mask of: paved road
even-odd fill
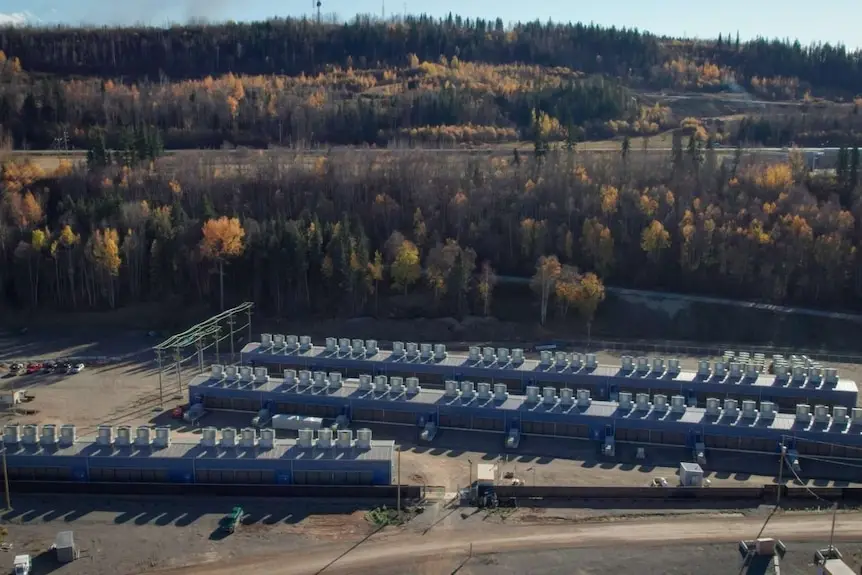
[[[425,536],[405,533],[382,533],[357,546],[353,543],[311,549],[306,553],[278,554],[161,571],[161,575],[232,575],[243,571],[279,575],[296,575],[315,574],[324,569],[327,574],[346,573],[370,567],[376,564],[388,567],[402,565],[405,573],[410,573],[410,566],[420,560],[431,557],[462,556],[472,551],[473,556],[492,553],[559,548],[602,548],[637,545],[661,546],[715,543],[735,543],[742,538],[753,538],[761,529],[763,517],[726,519],[718,518],[684,520],[636,521],[626,523],[547,527],[486,525],[482,530],[460,531],[442,531]],[[765,532],[766,536],[792,541],[828,540],[831,526],[831,515],[800,514],[773,519]],[[840,515],[834,532],[836,542],[858,540],[862,535],[862,514]]]

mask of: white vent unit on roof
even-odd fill
[[[749,361],[751,356],[750,356],[749,352],[740,352],[737,354],[737,358],[740,364],[741,363],[745,363]]]
[[[153,439],[153,447],[158,449],[162,449],[170,447],[171,443],[171,429],[168,427],[155,427],[155,435]]]
[[[703,377],[709,377],[711,373],[709,360],[703,359],[699,359],[698,362],[697,375]]]
[[[582,368],[584,361],[584,357],[582,353],[576,353],[571,354],[570,368],[573,370],[578,370]]]
[[[862,425],[862,408],[851,408],[851,423],[855,426]]]
[[[756,405],[756,401],[752,400],[742,400],[742,418],[755,418],[757,414]]]
[[[411,359],[418,357],[418,344],[414,342],[407,342],[406,345],[406,356]]]
[[[539,388],[536,386],[526,386],[526,390],[525,403],[537,403],[539,399]]]
[[[29,424],[24,424],[21,429],[21,442],[26,445],[33,445],[38,443],[39,438],[38,434],[39,430],[37,425]]]
[[[775,404],[770,401],[762,401],[760,404],[760,410],[759,415],[760,419],[769,420],[774,419],[775,413]]]
[[[497,348],[497,360],[499,364],[504,365],[508,364],[510,360],[509,353],[509,348]]]
[[[317,446],[320,449],[328,449],[332,447],[332,430],[328,428],[322,428],[318,431]]]
[[[105,446],[109,446],[113,444],[113,427],[109,425],[98,425],[96,443]]]
[[[618,401],[619,409],[624,410],[630,410],[632,407],[632,396],[631,392],[619,392]]]
[[[646,393],[637,393],[636,398],[635,409],[639,411],[648,411],[650,408],[649,395]]]
[[[514,348],[512,351],[512,363],[518,365],[524,363],[524,352],[522,348]]]
[[[820,423],[825,423],[829,421],[829,411],[827,406],[823,405],[815,405],[814,410],[814,421]]]
[[[670,375],[678,375],[680,372],[680,362],[678,358],[668,358],[667,373]]]
[[[444,383],[444,397],[457,397],[460,391],[458,387],[458,382],[453,380],[445,380]]]
[[[470,346],[468,349],[468,360],[472,362],[476,362],[480,360],[481,356],[481,349],[477,346]]]
[[[116,433],[115,445],[120,446],[130,446],[132,442],[131,431],[131,427],[127,425],[117,426]]]
[[[251,366],[239,366],[239,376],[241,381],[247,382],[253,380],[253,374]]]
[[[667,396],[663,394],[657,394],[653,396],[653,408],[655,412],[663,412],[667,411],[668,407],[667,402]]]
[[[365,355],[366,349],[364,340],[360,339],[354,339],[352,342],[352,348],[351,350],[353,355],[361,355],[359,356]]]
[[[369,429],[357,429],[357,435],[355,445],[357,449],[370,449],[372,445],[372,431]]]
[[[736,399],[725,399],[724,404],[723,413],[724,417],[732,419],[738,417],[738,403]]]
[[[286,347],[292,350],[296,349],[297,345],[297,337],[294,335],[288,335],[286,339],[284,334],[276,334],[272,336],[272,346],[274,350],[281,350]]]
[[[420,356],[422,360],[428,360],[432,358],[433,352],[433,348],[432,344],[428,343],[420,343]]]
[[[378,348],[378,344],[377,340],[369,339],[371,340],[366,340],[365,345],[366,349],[366,353],[370,358],[377,354],[379,350]]]
[[[783,364],[775,364],[774,369],[775,379],[782,381],[788,379],[789,375],[789,370],[787,366]]]
[[[448,356],[445,344],[434,344],[434,360],[440,361],[444,360]]]
[[[284,346],[290,351],[296,351],[299,347],[299,339],[297,335],[293,334],[286,335],[286,341],[283,341]],[[280,336],[283,338],[285,336]]]
[[[415,377],[407,377],[406,380],[406,393],[410,395],[418,394],[421,390],[419,383],[419,379]]]
[[[314,431],[311,429],[299,429],[298,432],[297,447],[304,449],[309,449],[313,448],[314,444]]]
[[[808,423],[811,417],[810,410],[810,405],[804,404],[798,404],[796,407],[796,421],[803,423]]]
[[[542,400],[544,404],[548,405],[552,405],[556,404],[557,400],[556,393],[556,388],[552,386],[545,386],[543,389],[543,396]]]
[[[634,367],[634,360],[632,356],[625,355],[621,357],[621,369],[626,372],[633,371]]]
[[[151,438],[151,429],[146,426],[140,426],[136,428],[136,433],[134,442],[135,446],[140,447],[150,447],[152,439]]]
[[[836,384],[838,381],[838,372],[837,368],[824,368],[824,381],[829,384]]]
[[[806,376],[806,372],[805,368],[801,365],[794,365],[791,369],[791,379],[795,382],[799,382],[804,381]]]
[[[292,387],[296,382],[296,371],[292,369],[288,369],[283,371],[283,381],[286,386]]]
[[[494,386],[494,401],[504,401],[508,399],[508,392],[506,384],[500,383],[496,383]]]
[[[307,370],[300,370],[298,374],[299,386],[306,386],[310,384],[311,380],[311,372]]]
[[[721,361],[717,361],[714,365],[714,369],[713,371],[715,376],[719,378],[725,378],[727,371],[725,363]]]
[[[238,376],[238,370],[236,365],[229,365],[225,367],[225,374],[226,378],[231,379],[236,379]]]
[[[594,369],[598,367],[597,357],[595,353],[587,353],[585,356],[585,364],[587,369]]]
[[[847,407],[843,406],[834,406],[832,409],[832,417],[834,424],[842,425],[846,424],[847,420]]]
[[[58,441],[61,446],[67,447],[73,445],[76,441],[77,438],[76,433],[76,426],[72,424],[64,424],[60,426],[59,435]]]
[[[221,431],[220,445],[224,448],[232,448],[236,446],[237,434],[236,429],[232,428],[223,428]]]
[[[4,444],[17,445],[20,441],[20,430],[19,425],[15,424],[6,424],[4,428],[4,432],[3,441]]]
[[[813,366],[808,369],[808,379],[809,383],[816,384],[821,383],[822,379],[822,368],[817,366]]]
[[[756,379],[759,374],[759,369],[757,365],[753,363],[746,363],[744,367],[744,374],[746,378],[751,379]]]
[[[329,390],[336,390],[342,388],[342,374],[339,372],[330,372],[329,375]]]
[[[217,436],[217,429],[214,427],[206,427],[202,429],[200,443],[201,447],[207,448],[211,448],[216,446]]]
[[[332,337],[326,337],[325,351],[328,353],[333,353],[337,351],[338,347],[338,343],[336,338]]]
[[[540,350],[540,366],[545,367],[550,366],[552,361],[552,355],[550,351],[546,350]]]
[[[224,366],[219,364],[215,364],[211,366],[210,379],[217,380],[221,380],[225,378],[224,370]]]
[[[706,397],[706,415],[718,415],[721,411],[721,403],[717,397]]]
[[[390,378],[390,388],[389,390],[391,394],[396,396],[401,394],[404,392],[403,377],[394,376]]]
[[[591,401],[589,390],[583,389],[578,389],[576,393],[577,405],[579,407],[590,407]]]
[[[487,382],[477,382],[477,395],[479,400],[486,401],[491,399],[491,384]]]
[[[364,391],[370,391],[372,388],[372,379],[371,375],[367,374],[360,374],[358,379],[359,387],[358,385],[359,390]]]
[[[41,429],[40,444],[47,447],[50,446],[55,446],[57,442],[56,426],[53,424],[44,424]]]
[[[727,361],[729,361],[734,358],[735,354],[735,352],[730,350],[725,350],[722,357]]]
[[[471,381],[462,381],[460,385],[461,393],[461,398],[465,401],[469,401],[473,399],[475,395],[474,383]]]
[[[265,383],[269,381],[268,369],[265,367],[254,367],[254,381],[257,383]]]
[[[391,356],[397,358],[403,357],[405,353],[405,347],[404,342],[398,341],[393,342]]]
[[[741,363],[734,361],[735,362],[730,362],[729,367],[729,374],[730,378],[735,379],[739,379],[742,374],[742,367]]]
[[[645,374],[649,372],[650,367],[649,366],[649,358],[641,356],[636,359],[635,366],[637,372],[641,374]]]
[[[489,363],[494,363],[496,360],[495,349],[492,347],[484,347],[482,351],[483,355],[483,361]]]
[[[568,358],[566,353],[562,351],[557,351],[554,355],[554,363],[557,368],[566,368],[568,365]]]
[[[652,372],[655,374],[663,374],[665,371],[664,358],[653,358],[652,363]]]
[[[565,407],[569,407],[574,405],[574,391],[570,388],[564,388],[560,390],[560,404]]]
[[[274,448],[275,440],[275,434],[274,430],[270,429],[262,429],[260,432],[260,436],[258,444],[259,448],[263,450],[269,450]]]
[[[671,411],[674,413],[685,413],[686,409],[685,397],[680,395],[675,395],[671,397]]]
[[[299,351],[304,352],[311,350],[312,346],[311,336],[304,335],[306,336],[300,336],[299,341]]]
[[[256,447],[257,437],[256,430],[253,428],[243,428],[240,432],[238,444],[239,444],[239,447],[247,449]]]
[[[339,338],[339,348],[338,350],[339,354],[350,354],[350,339],[346,338]]]
[[[269,348],[273,346],[273,336],[268,333],[261,333],[260,347],[263,349],[265,348]]]
[[[379,393],[388,393],[390,388],[388,381],[388,377],[384,375],[379,375],[374,377],[374,392]]]
[[[314,371],[313,376],[312,385],[318,388],[327,386],[327,380],[326,373],[322,371]]]
[[[349,429],[337,429],[336,444],[336,449],[349,449],[352,447],[353,439],[353,430]]]

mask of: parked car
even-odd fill
[[[57,363],[54,361],[49,361],[43,364],[43,371],[46,373],[53,373],[57,368]]]
[[[32,362],[27,365],[26,369],[26,373],[29,374],[33,374],[38,372],[42,370],[43,367],[41,363],[36,362]]]
[[[71,373],[80,373],[84,368],[85,367],[83,363],[78,363],[74,365],[73,365],[71,369]]]

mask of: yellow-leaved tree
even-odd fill
[[[544,325],[546,320],[548,303],[552,294],[554,293],[557,280],[559,279],[562,271],[561,265],[556,255],[549,256],[541,256],[537,262],[536,271],[532,279],[531,284],[532,288],[540,295],[540,323]]]
[[[595,273],[589,272],[579,276],[576,285],[576,295],[573,304],[587,323],[588,348],[590,344],[591,327],[595,314],[599,305],[605,298],[605,287],[601,279]]]
[[[110,307],[115,308],[115,298],[114,279],[118,276],[121,262],[118,232],[110,227],[104,230],[96,230],[90,238],[88,254],[95,267],[97,274],[101,279],[103,294],[107,296]]]
[[[404,240],[398,247],[394,260],[391,265],[390,272],[394,287],[403,289],[406,295],[409,287],[421,278],[421,269],[419,251],[416,245],[412,242],[408,240]]]
[[[223,216],[217,219],[210,219],[205,222],[202,229],[203,235],[200,245],[201,255],[206,259],[213,261],[217,266],[219,277],[220,301],[220,309],[224,311],[224,266],[228,260],[242,255],[245,247],[244,243],[245,231],[237,218],[230,218]]]

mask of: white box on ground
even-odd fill
[[[682,462],[679,469],[680,485],[687,487],[702,487],[704,479],[704,472],[698,463]]]

